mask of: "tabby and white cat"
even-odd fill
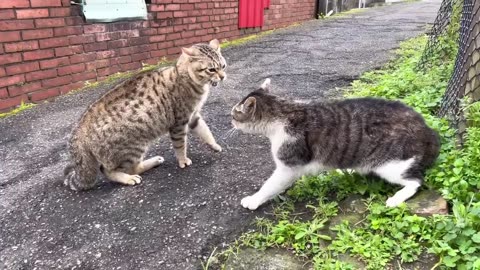
[[[259,89],[251,93],[232,108],[232,123],[234,127],[245,132],[264,135],[270,139],[272,153],[277,168],[257,193],[242,199],[241,203],[243,207],[253,210],[285,190],[300,176],[330,169],[353,169],[362,174],[373,174],[383,178],[389,182],[403,186],[396,194],[388,199],[386,203],[389,207],[397,206],[415,194],[422,183],[425,170],[434,163],[439,154],[440,144],[438,134],[427,126],[421,115],[400,102],[370,98],[348,99],[340,101],[302,103],[281,98],[268,92],[270,82],[268,78]]]
[[[191,165],[192,161],[186,155],[187,132],[189,128],[215,151],[223,150],[216,142],[211,132],[199,113],[209,93],[210,85],[215,86],[226,77],[225,71],[226,63],[220,52],[219,42],[215,39],[208,44],[198,44],[182,49],[182,54],[174,66],[141,73],[117,86],[91,105],[83,115],[74,129],[69,143],[71,162],[65,169],[65,184],[74,190],[86,190],[95,186],[99,167],[109,180],[127,185],[134,185],[141,182],[140,174],[162,163],[164,159],[159,156],[144,160],[144,156],[150,144],[160,136],[169,133],[172,141],[178,163],[181,168]]]

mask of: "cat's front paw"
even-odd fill
[[[153,156],[155,157],[151,158],[154,165],[155,166],[157,166],[163,163],[164,163],[165,159],[161,156]]]
[[[400,199],[395,198],[395,196],[388,198],[386,202],[386,206],[389,207],[396,207],[400,205],[400,204],[404,202],[403,200],[398,200]]]
[[[215,143],[213,144],[211,144],[209,145],[211,149],[217,152],[221,152],[222,150],[222,148],[219,144]]]
[[[261,200],[257,197],[253,195],[251,196],[244,197],[241,201],[241,205],[245,208],[252,210],[254,210],[258,208],[261,204]]]
[[[191,165],[192,163],[192,162],[189,158],[185,157],[186,158],[179,159],[178,162],[180,168],[184,168]]]

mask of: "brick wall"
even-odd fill
[[[22,102],[37,102],[60,95],[83,86],[85,81],[101,80],[110,74],[142,68],[142,63],[156,64],[162,57],[173,57],[179,53],[180,47],[217,38],[220,40],[237,38],[247,34],[286,26],[293,23],[314,18],[315,0],[271,0],[270,8],[265,10],[264,28],[246,29],[238,29],[238,0],[152,0],[152,4],[148,5],[149,19],[145,21],[129,21],[95,24],[86,24],[81,15],[80,7],[70,5],[70,0],[0,0],[0,111],[10,110]]]

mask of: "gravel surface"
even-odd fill
[[[97,189],[87,192],[75,193],[62,186],[62,171],[67,162],[66,139],[72,127],[88,104],[110,88],[112,84],[62,97],[53,102],[43,104],[15,116],[0,120],[0,269],[198,269],[200,258],[209,254],[213,247],[232,240],[248,227],[254,217],[272,209],[269,204],[255,211],[244,210],[240,205],[241,198],[257,190],[273,169],[267,139],[238,133],[225,139],[226,132],[231,128],[229,114],[231,107],[266,78],[272,78],[272,88],[280,94],[302,98],[324,98],[338,95],[337,87],[344,87],[365,71],[380,67],[392,57],[391,51],[401,41],[425,32],[427,23],[433,23],[440,0],[430,0],[382,7],[325,20],[311,21],[298,26],[280,30],[244,45],[225,49],[223,53],[229,63],[227,81],[213,90],[204,108],[204,115],[218,141],[225,148],[222,153],[214,153],[195,139],[190,140],[189,155],[194,164],[186,169],[177,168],[170,144],[165,137],[152,147],[151,154],[161,154],[167,161],[159,167],[144,174],[142,184],[134,187],[126,187],[106,182],[103,176]]]

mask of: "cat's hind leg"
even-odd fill
[[[93,188],[97,182],[98,164],[97,160],[93,153],[86,147],[81,143],[75,140],[71,145],[70,154],[71,152],[71,163],[65,168],[64,173],[65,177],[64,182],[65,185],[70,187],[70,189],[75,190],[87,190]]]
[[[111,181],[126,185],[135,185],[141,182],[142,178],[139,174],[143,167],[143,161],[144,151],[142,152],[140,148],[136,152],[132,151],[124,151],[115,155],[118,159],[110,160],[106,160],[102,163],[101,170],[104,175]],[[153,165],[150,160],[147,165]]]
[[[115,182],[126,185],[135,185],[141,183],[142,177],[139,175],[134,175],[128,174],[118,170],[109,170],[102,167],[102,171],[109,180]]]
[[[142,161],[137,164],[134,169],[134,174],[141,174],[157,166],[158,166],[164,162],[164,158],[160,156],[155,156],[153,157]]]
[[[411,158],[407,160],[398,160],[390,161],[374,169],[374,173],[391,183],[396,184],[403,186],[403,188],[398,191],[391,197],[387,199],[386,204],[389,207],[395,207],[399,205],[404,202],[415,194],[422,183],[423,177],[421,172],[415,169],[416,165],[417,166],[415,158]]]

